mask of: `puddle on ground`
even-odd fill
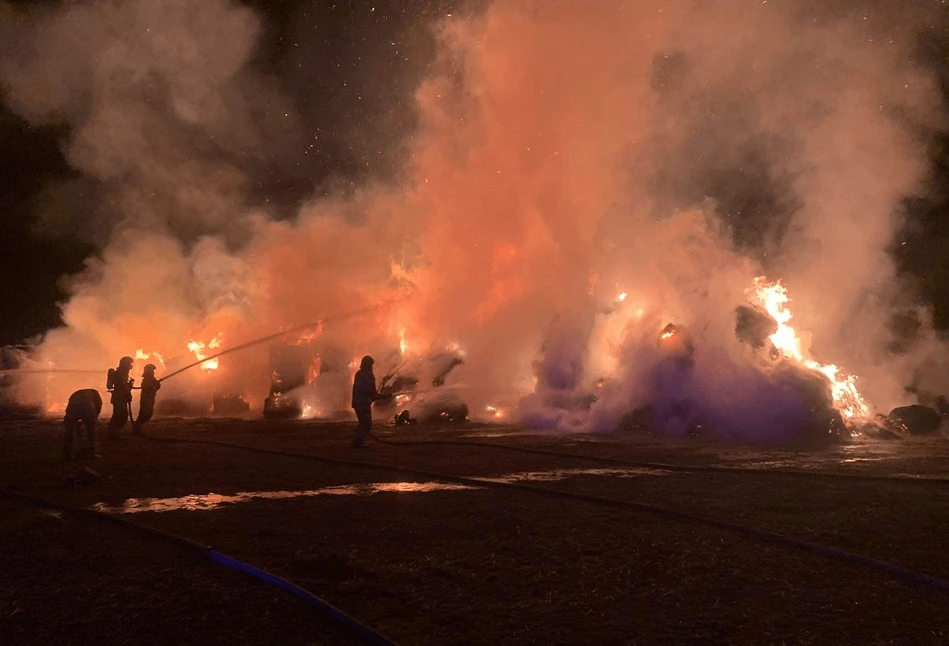
[[[249,502],[255,500],[279,500],[327,495],[360,495],[364,496],[384,492],[420,492],[466,490],[475,489],[475,487],[448,483],[428,482],[419,483],[411,482],[391,482],[389,483],[365,483],[329,487],[312,490],[239,492],[233,495],[224,495],[211,493],[202,495],[192,495],[176,498],[155,498],[129,499],[120,505],[112,506],[102,503],[95,504],[92,508],[97,511],[116,514],[125,514],[146,512],[191,511],[204,511],[211,510],[227,505]]]
[[[569,477],[584,475],[599,476],[609,476],[623,478],[642,476],[661,476],[668,475],[670,471],[644,468],[623,468],[621,469],[562,469],[546,471],[537,471],[514,473],[496,477],[476,477],[476,479],[491,482],[503,483],[526,482],[547,482],[563,480]]]
[[[259,500],[279,500],[330,495],[357,495],[366,496],[378,493],[391,493],[474,490],[480,487],[438,482],[391,482],[387,483],[365,483],[335,486],[312,490],[239,492],[232,495],[213,494],[198,494],[175,498],[131,498],[118,505],[109,505],[105,503],[97,503],[91,508],[100,512],[115,514],[127,514],[147,512],[192,511],[207,511],[230,505]],[[567,469],[514,473],[496,477],[467,476],[473,479],[499,483],[528,482],[550,482],[581,475],[608,476],[626,478],[647,475],[668,475],[669,471],[640,468],[622,469]]]
[[[502,438],[524,436],[535,436],[538,434],[528,431],[509,431],[493,432],[487,431],[489,432],[477,432],[459,435],[460,438]]]

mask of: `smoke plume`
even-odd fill
[[[62,328],[48,332],[33,359],[40,365],[104,368],[135,351],[169,369],[193,359],[187,341],[232,345],[309,321],[325,319],[315,338],[325,364],[375,354],[379,374],[407,358],[461,347],[465,363],[448,376],[475,414],[502,407],[532,426],[570,430],[612,430],[635,409],[651,403],[673,434],[700,422],[721,433],[764,439],[789,437],[811,410],[795,366],[761,357],[735,335],[735,308],[750,301],[758,274],[782,280],[790,292],[794,325],[812,356],[852,374],[871,405],[882,411],[908,400],[904,390],[927,355],[946,356],[927,322],[906,352],[892,354],[891,314],[907,304],[887,249],[900,225],[898,202],[927,176],[925,134],[940,125],[941,109],[933,77],[912,61],[913,38],[934,20],[924,4],[849,2],[818,10],[803,2],[614,0],[496,0],[478,12],[442,16],[430,25],[439,46],[426,76],[414,93],[418,127],[402,141],[404,169],[395,179],[368,179],[345,193],[313,185],[313,196],[289,220],[258,198],[255,177],[294,173],[304,147],[291,89],[253,65],[261,24],[252,11],[227,1],[142,0],[123,2],[100,1],[6,15],[0,77],[10,107],[35,124],[67,123],[65,154],[80,176],[68,189],[96,199],[83,221],[56,222],[56,212],[43,215],[58,227],[105,241],[101,253],[71,285]],[[186,373],[161,395],[205,399],[211,391],[243,393],[257,408],[270,383],[265,346],[222,360],[219,371]],[[655,341],[670,321],[689,333],[695,358],[685,373],[669,363]],[[82,379],[61,377],[23,384],[23,400],[64,400]],[[347,409],[345,387],[321,392],[328,409]],[[928,369],[929,388],[943,387],[944,370]],[[375,311],[343,320],[332,317],[377,306]],[[331,61],[307,60],[316,71]]]

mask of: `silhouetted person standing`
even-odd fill
[[[141,389],[140,402],[137,419],[135,421],[135,425],[134,432],[140,433],[144,424],[148,422],[153,416],[157,393],[161,386],[160,382],[155,376],[156,365],[152,364],[147,364],[144,368],[140,389]]]
[[[64,425],[65,425],[64,452],[66,459],[76,457],[75,444],[76,436],[84,426],[86,430],[86,444],[85,449],[80,449],[79,455],[87,454],[89,457],[98,458],[96,439],[96,429],[98,417],[101,412],[103,401],[98,391],[94,389],[83,389],[74,392],[69,398],[65,412]]]
[[[108,438],[113,439],[121,439],[121,432],[124,428],[129,418],[129,410],[132,399],[131,393],[134,380],[128,377],[134,362],[132,357],[126,356],[121,358],[118,366],[115,370],[110,370],[108,382],[109,389],[112,393],[111,400],[113,411],[108,428]]]
[[[374,361],[372,357],[367,355],[361,359],[360,367],[354,378],[352,397],[352,406],[357,416],[358,423],[352,443],[354,447],[358,448],[362,446],[366,437],[372,428],[372,420],[371,407],[373,402],[380,398],[377,391],[373,368]]]

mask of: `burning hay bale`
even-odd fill
[[[742,305],[735,310],[736,320],[735,332],[738,339],[756,349],[763,347],[771,346],[770,337],[778,331],[778,323],[766,311],[757,307]]]
[[[739,419],[722,400],[717,390],[708,391],[700,379],[696,381],[692,369],[682,367],[674,354],[655,367],[652,386],[646,402],[623,416],[617,425],[620,431],[679,437],[730,437],[744,441],[757,440],[815,444],[839,443],[852,435],[834,401],[831,382],[826,376],[791,361],[778,361],[755,384],[754,395]],[[740,389],[744,386],[739,380],[734,386]]]
[[[417,421],[424,423],[458,423],[467,421],[469,413],[468,405],[456,394],[451,392],[435,393],[429,396],[420,396],[411,403],[412,414]]]
[[[909,435],[917,435],[921,436],[937,434],[942,425],[943,420],[939,412],[931,408],[915,404],[908,406],[898,407],[892,410],[888,416],[890,423]]]
[[[819,441],[838,442],[850,437],[852,433],[845,423],[842,414],[835,406],[831,382],[826,376],[819,372],[802,368],[796,365],[786,363],[787,368],[794,373],[798,384],[799,393],[803,396],[808,416],[802,429],[802,439],[806,441]]]
[[[292,397],[286,396],[284,393],[276,392],[272,389],[269,397],[265,399],[263,413],[264,418],[285,419],[293,419],[301,417],[303,413],[303,407],[302,403]]]
[[[240,394],[222,395],[214,395],[212,406],[212,414],[217,415],[241,415],[248,412],[250,408],[249,402],[248,404]]]
[[[289,394],[310,382],[310,369],[314,356],[312,348],[306,345],[273,345],[270,350],[271,388],[264,404],[263,414],[265,418],[299,418],[303,413],[303,406],[299,399]]]
[[[415,425],[418,421],[410,416],[410,412],[408,410],[404,410],[395,416],[395,426],[402,426]]]
[[[684,326],[669,323],[661,332],[657,341],[659,346],[673,361],[676,365],[683,369],[691,369],[694,365],[695,348],[692,336]]]
[[[423,358],[404,361],[391,370],[382,378],[379,390],[380,394],[393,396],[375,403],[373,407],[394,416],[396,425],[423,423],[456,423],[468,420],[469,410],[467,404],[457,393],[446,388],[445,383],[447,376],[465,361],[456,353],[444,352]],[[399,407],[408,406],[395,414]],[[430,388],[418,388],[430,384]]]
[[[859,433],[870,439],[879,440],[903,440],[902,436],[905,432],[901,425],[892,421],[887,417],[882,415],[876,415],[873,422],[869,422],[865,424],[860,428]]]

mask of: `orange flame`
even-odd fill
[[[218,334],[206,344],[198,341],[188,341],[186,345],[188,350],[193,353],[196,359],[200,361],[205,359],[210,353],[205,352],[205,350],[214,350],[221,347],[222,339],[222,334]],[[219,362],[217,358],[213,358],[203,362],[200,366],[202,370],[208,371],[217,370],[219,367]]]
[[[503,410],[494,406],[489,405],[485,407],[486,412],[490,413],[493,417],[498,419],[503,418],[505,414]]]
[[[142,348],[140,348],[135,351],[134,358],[137,361],[156,361],[162,368],[165,364],[162,354],[154,351],[147,351]]]
[[[848,420],[869,418],[870,408],[857,389],[855,376],[849,375],[838,376],[839,368],[833,364],[822,364],[806,355],[801,347],[801,342],[794,328],[788,325],[792,315],[787,306],[790,301],[786,288],[777,281],[769,283],[764,276],[754,278],[756,296],[761,304],[776,322],[778,327],[777,331],[769,337],[775,348],[788,358],[797,361],[807,368],[823,373],[832,384],[832,393],[835,405]]]

